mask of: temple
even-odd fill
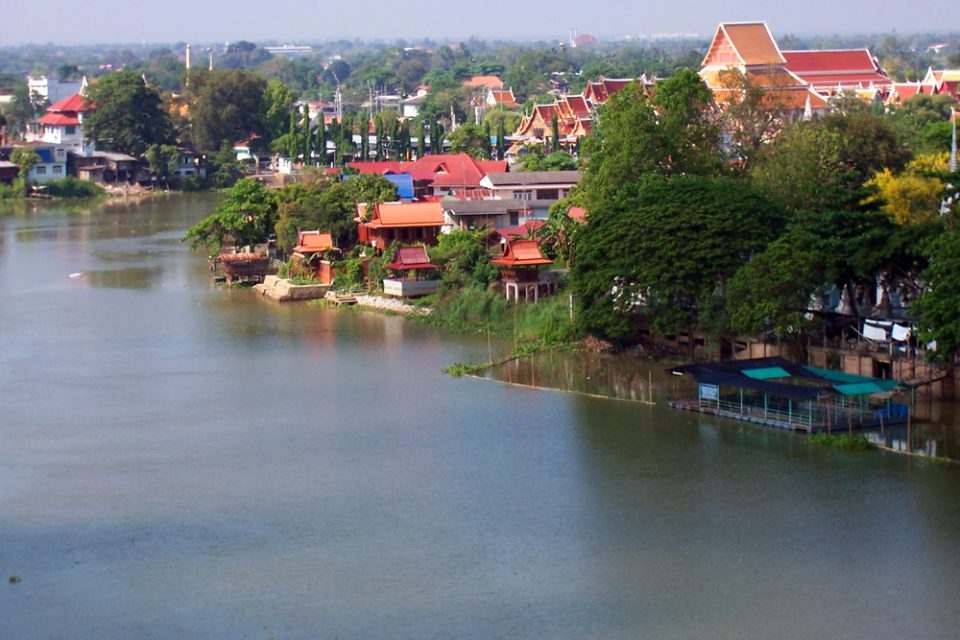
[[[553,261],[544,257],[540,250],[536,240],[528,239],[507,239],[505,248],[501,257],[490,261],[500,267],[502,280],[506,298],[519,301],[522,290],[524,299],[528,301],[532,298],[534,302],[538,302],[540,290],[544,289],[548,292],[555,290],[556,286],[555,282],[543,276],[542,267],[552,264]]]

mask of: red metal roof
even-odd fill
[[[79,92],[52,105],[47,108],[47,112],[83,112],[94,108],[94,104],[89,103]]]
[[[411,246],[409,247],[400,247],[393,263],[387,264],[387,268],[401,270],[424,269],[436,268],[436,266],[430,262],[425,246]]]
[[[413,163],[407,163],[400,161],[356,161],[352,162],[347,162],[348,166],[358,171],[362,174],[381,174],[379,175],[407,173],[413,165]]]
[[[506,161],[478,161],[466,154],[440,154],[436,155],[428,155],[407,166],[406,170],[410,173],[415,181],[432,181],[434,186],[447,187],[479,187],[482,179],[488,172],[499,171],[504,171],[508,168]]]
[[[865,49],[828,50],[786,51],[782,52],[789,70],[799,75],[853,72],[875,72],[879,69],[869,51]]]
[[[79,118],[74,115],[66,115],[59,113],[46,113],[43,117],[36,121],[37,123],[50,126],[78,126],[81,124]]]

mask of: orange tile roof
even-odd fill
[[[431,263],[425,247],[421,245],[415,246],[399,247],[395,258],[393,262],[387,265],[388,268],[399,270],[424,269],[436,268],[435,264]]]
[[[472,88],[478,88],[501,89],[503,86],[503,82],[498,76],[486,75],[484,76],[475,76],[467,80],[463,81],[462,86]]]
[[[755,22],[751,23],[721,23],[720,27],[726,34],[741,59],[743,64],[747,66],[757,65],[784,64],[785,60],[771,35],[765,22]]]
[[[429,226],[442,226],[444,222],[443,208],[439,202],[415,202],[413,203],[380,203],[376,205],[371,221],[367,223],[370,228],[386,227],[391,228]]]
[[[298,239],[297,246],[293,248],[295,252],[304,253],[312,253],[324,251],[333,248],[333,241],[332,236],[329,232],[311,231],[301,231],[298,235]]]
[[[539,266],[552,264],[553,261],[545,258],[541,252],[536,240],[524,239],[517,239],[507,242],[506,249],[501,257],[493,260],[490,262],[503,266]]]
[[[79,118],[75,115],[67,115],[60,113],[47,113],[36,122],[40,124],[55,126],[78,126],[81,124]]]

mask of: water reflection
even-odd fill
[[[607,355],[578,350],[571,352],[551,352],[513,360],[493,368],[485,374],[489,378],[522,386],[539,387],[601,397],[645,403],[652,402],[663,403],[669,399],[696,396],[695,384],[687,377],[671,376],[657,363],[627,355]],[[863,433],[875,443],[897,451],[914,453],[919,455],[960,460],[960,413],[956,402],[930,401],[926,396],[919,396],[914,408],[917,419],[908,430],[906,425]],[[768,433],[771,429],[730,421],[718,421],[726,434],[731,428],[737,433]]]

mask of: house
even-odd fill
[[[142,164],[138,159],[123,153],[98,151],[93,151],[86,155],[70,152],[68,156],[69,164],[69,173],[82,179],[98,182],[124,182],[131,183],[140,179],[139,171]]]
[[[0,183],[10,185],[17,177],[19,173],[19,168],[15,163],[4,160],[0,160]]]
[[[331,233],[318,230],[311,231],[299,231],[297,243],[293,250],[293,262],[296,267],[295,272],[301,272],[306,271],[318,279],[321,284],[331,284],[334,276],[332,262],[322,259],[323,253],[335,249]]]
[[[435,244],[444,222],[443,210],[439,202],[392,202],[375,204],[370,220],[365,220],[358,210],[357,216],[359,241],[382,251],[394,241],[409,242],[419,242],[430,245]]]
[[[393,272],[393,277],[383,279],[384,294],[392,296],[405,297],[417,297],[435,293],[439,287],[440,282],[439,278],[426,278],[425,274],[436,271],[437,266],[430,262],[426,247],[422,245],[399,247],[393,262],[385,266]]]
[[[424,156],[410,165],[408,171],[413,178],[415,195],[419,200],[427,196],[444,196],[459,191],[479,188],[482,179],[489,172],[505,172],[508,168],[507,161],[487,161],[477,160],[466,154],[441,154]]]
[[[429,86],[421,85],[413,96],[409,96],[401,101],[401,116],[404,118],[416,118],[419,114],[419,107],[426,98],[429,92]]]
[[[719,23],[701,67],[700,74],[706,84],[714,93],[715,99],[721,108],[741,95],[741,87],[731,86],[727,73],[734,69],[744,75],[749,83],[765,92],[764,103],[771,109],[781,109],[787,119],[796,119],[829,112],[830,106],[828,101],[788,68],[786,59],[773,38],[765,22],[745,22],[741,23]]]
[[[530,221],[547,219],[550,207],[556,200],[523,200],[505,199],[483,200],[463,200],[452,198],[444,198],[440,202],[443,208],[444,218],[444,234],[456,230],[473,230],[485,227],[495,230],[501,230],[525,224]]]
[[[57,146],[56,154],[58,159],[65,161],[67,152],[72,151],[85,154],[91,152],[94,148],[93,144],[85,139],[82,126],[84,115],[94,108],[81,94],[77,93],[48,107],[45,115],[39,119],[29,124],[26,138],[27,142],[42,142]]]
[[[480,182],[481,187],[492,190],[496,199],[532,200],[542,200],[555,201],[566,197],[570,191],[580,180],[580,171],[536,171],[532,172],[490,172]]]
[[[788,70],[810,86],[824,97],[829,97],[838,93],[854,93],[858,90],[872,88],[885,92],[891,87],[892,81],[867,48],[857,49],[789,51],[782,52]],[[873,100],[872,93],[869,98]]]
[[[506,240],[504,252],[500,257],[491,261],[500,267],[501,275],[506,298],[519,301],[521,290],[524,294],[524,299],[529,301],[532,295],[534,303],[538,301],[541,289],[545,289],[547,293],[556,289],[556,283],[553,279],[545,277],[541,268],[554,262],[543,256],[536,240],[517,238]]]
[[[28,146],[33,148],[40,159],[27,176],[28,181],[42,184],[52,180],[64,178],[67,174],[67,157],[60,158],[57,150],[63,148],[51,143],[35,141],[24,144],[11,145],[0,147],[0,160],[9,160],[10,155],[17,146]]]

